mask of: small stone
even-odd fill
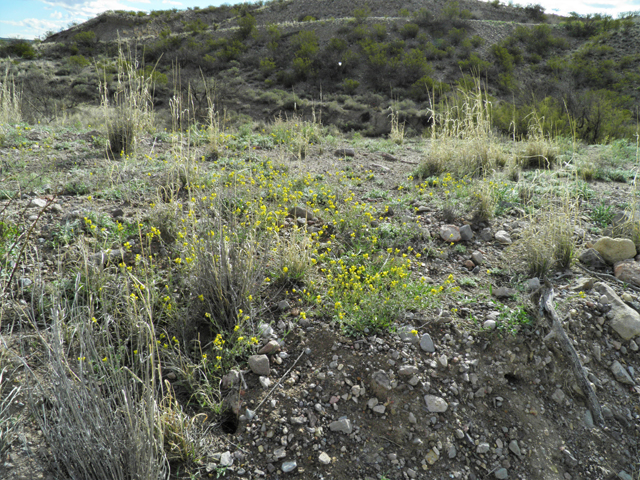
[[[425,333],[420,339],[420,346],[423,351],[428,352],[430,353],[435,352],[435,347],[433,342],[429,334]]]
[[[441,413],[446,411],[448,407],[447,402],[443,398],[432,395],[425,395],[424,398],[429,412],[434,412]]]
[[[230,466],[233,464],[234,460],[232,456],[230,451],[225,451],[227,452],[222,453],[220,457],[220,465],[223,466]]]
[[[470,226],[468,225],[462,225],[464,226],[460,227],[459,231],[461,238],[462,241],[468,241],[472,239],[474,234]]]
[[[630,340],[639,335],[640,335],[640,314],[624,303],[610,286],[603,282],[599,282],[594,285],[594,289],[609,302],[611,309],[607,315],[610,319],[610,327],[614,330],[625,340]]]
[[[371,379],[371,385],[374,395],[379,398],[386,401],[388,394],[392,388],[390,379],[387,374],[384,370],[379,370],[374,372]]]
[[[490,451],[490,446],[488,443],[484,442],[481,443],[479,443],[476,449],[476,453],[480,454],[484,454]]]
[[[251,355],[248,360],[249,367],[253,373],[258,375],[265,376],[269,376],[270,371],[269,358],[265,355]]]
[[[343,433],[349,435],[352,431],[352,426],[350,421],[346,418],[342,418],[329,424],[329,429],[333,432],[338,432]]]
[[[572,287],[572,291],[580,291],[584,292],[588,291],[592,289],[595,283],[595,279],[591,277],[581,277],[576,280],[576,285]]]
[[[565,396],[564,392],[560,389],[556,389],[554,393],[553,393],[551,397],[553,400],[559,404],[563,404],[564,400],[565,400]]]
[[[432,465],[436,463],[439,458],[439,454],[432,449],[426,454],[425,458],[426,462],[430,465]]]
[[[498,287],[493,291],[493,295],[497,298],[506,298],[513,297],[516,293],[517,292],[513,289],[505,287]]]
[[[478,251],[474,251],[471,255],[471,259],[474,263],[476,265],[481,265],[485,262],[485,258],[483,254],[482,253]]]
[[[341,148],[338,148],[338,149],[334,151],[334,155],[338,157],[354,157],[355,155],[355,150],[352,148],[345,147]]]
[[[289,302],[285,300],[282,300],[278,302],[277,306],[280,311],[285,311],[289,309],[290,307],[290,306]]]
[[[479,236],[483,241],[487,242],[492,240],[493,239],[493,235],[490,227],[486,227],[480,231]]]
[[[47,200],[39,198],[33,198],[29,203],[27,208],[43,208],[47,205]]]
[[[419,337],[416,330],[413,326],[405,326],[398,327],[397,333],[400,338],[402,342],[406,343],[417,344],[419,341]]]
[[[222,377],[220,384],[220,388],[224,390],[231,388],[239,384],[240,376],[240,372],[236,370],[231,370]]]
[[[593,417],[590,410],[587,409],[585,412],[584,419],[585,426],[589,429],[593,429],[595,425],[594,424]]]
[[[451,459],[455,458],[457,453],[455,446],[456,445],[450,445],[448,449],[447,450],[448,457]]]
[[[372,408],[373,412],[380,414],[384,414],[386,409],[385,405],[381,404],[380,404],[378,405],[377,405]]]
[[[473,270],[475,267],[476,266],[472,260],[467,260],[464,262],[464,266],[469,270]]]
[[[416,366],[408,365],[404,365],[398,370],[398,374],[401,376],[411,376],[417,374],[419,370]]]
[[[275,340],[271,340],[261,348],[258,352],[258,354],[269,354],[278,352],[281,348],[279,343]]]
[[[639,349],[638,345],[637,344],[634,340],[631,340],[629,343],[629,347],[633,352],[637,352]]]
[[[625,471],[623,470],[621,470],[617,475],[619,479],[624,480],[633,480],[633,477]]]
[[[632,260],[624,260],[619,262],[614,265],[614,273],[615,277],[622,281],[633,285],[640,286],[640,264]]]
[[[494,237],[496,241],[503,245],[509,245],[513,242],[509,234],[504,230],[500,230],[495,233]]]
[[[589,248],[580,254],[579,258],[580,262],[588,266],[593,269],[604,269],[609,267],[603,257],[593,248]]]
[[[258,324],[258,332],[262,338],[265,338],[271,336],[274,332],[273,328],[268,324],[263,322]]]
[[[306,221],[317,221],[317,219],[312,212],[304,208],[295,206],[289,209],[287,214],[295,219],[301,218]]]
[[[259,377],[259,382],[264,389],[266,389],[270,387],[271,385],[271,381],[268,377],[262,376]]]
[[[614,376],[618,382],[625,384],[631,385],[635,385],[634,381],[626,370],[622,366],[618,361],[614,361],[611,366],[611,370]]]
[[[498,479],[503,480],[508,478],[508,472],[506,468],[500,468],[494,472],[494,476]]]
[[[460,429],[456,429],[454,432],[455,435],[457,439],[461,440],[461,439],[465,438],[465,436],[464,432]]]
[[[288,473],[291,472],[297,468],[297,464],[296,460],[291,460],[293,461],[287,461],[282,464],[281,468],[284,473]]]
[[[379,401],[377,398],[373,397],[374,398],[369,399],[367,403],[367,407],[371,409],[373,409],[377,404],[378,406]]]
[[[321,452],[318,458],[319,462],[324,465],[327,465],[331,463],[331,458],[327,453],[323,452]]]
[[[525,283],[526,289],[529,291],[534,291],[540,288],[541,284],[539,279],[538,277],[534,277],[530,279],[528,279]]]
[[[496,328],[497,324],[495,320],[486,320],[483,324],[483,328],[489,330],[493,330]]]
[[[635,245],[632,240],[625,238],[619,238],[601,237],[595,244],[593,248],[600,253],[604,260],[608,263],[612,265],[620,261],[632,258],[637,254]]]
[[[521,456],[521,451],[519,446],[517,440],[512,440],[509,444],[509,450],[517,456]]]
[[[564,462],[570,467],[574,467],[578,465],[578,460],[571,454],[569,450],[566,449],[562,450]]]
[[[415,416],[412,412],[409,412],[408,417],[408,419],[409,423],[413,424],[417,424],[417,420]]]
[[[447,242],[458,242],[461,240],[461,236],[460,231],[458,227],[454,225],[444,225],[440,227],[440,235],[441,239]]]

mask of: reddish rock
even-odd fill
[[[624,282],[632,284],[640,287],[640,264],[633,260],[624,260],[619,262],[614,265],[614,273],[615,277]]]
[[[466,260],[464,263],[464,265],[468,270],[472,270],[476,267],[475,266],[474,262],[470,260]]]

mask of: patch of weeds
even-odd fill
[[[79,235],[83,232],[83,228],[81,225],[80,220],[76,219],[75,220],[63,222],[51,231],[50,238],[50,243],[53,248],[55,248],[72,244]]]
[[[605,227],[611,224],[612,221],[615,216],[615,212],[613,209],[612,205],[607,205],[602,201],[601,204],[596,206],[591,212],[590,217],[595,223],[601,227]]]
[[[497,318],[497,327],[498,331],[509,333],[515,335],[524,327],[531,325],[533,323],[533,319],[524,306],[520,305],[513,308],[496,301],[494,301],[494,307],[500,312]]]

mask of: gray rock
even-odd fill
[[[494,472],[494,476],[498,479],[503,480],[508,478],[508,472],[506,468],[500,468]]]
[[[371,380],[371,384],[372,390],[375,396],[384,401],[386,401],[388,394],[392,388],[390,379],[387,374],[384,370],[378,370],[372,374]]]
[[[551,398],[556,402],[559,404],[563,404],[564,401],[566,397],[565,396],[564,392],[560,389],[556,389]]]
[[[576,285],[570,288],[574,291],[580,291],[584,292],[588,291],[592,289],[595,283],[595,279],[591,277],[581,277],[576,280]]]
[[[433,342],[429,334],[425,333],[420,339],[420,346],[423,351],[428,352],[430,353],[435,352],[435,347]]]
[[[248,365],[252,372],[258,375],[264,376],[268,376],[270,372],[270,366],[268,357],[265,355],[251,355],[248,360]]]
[[[483,254],[482,253],[478,251],[474,251],[471,255],[471,259],[474,263],[476,265],[481,265],[485,262],[485,258]]]
[[[593,248],[589,248],[582,253],[579,257],[579,261],[593,269],[601,269],[608,268],[607,264],[603,257]]]
[[[445,412],[448,408],[448,404],[443,398],[432,395],[425,395],[424,398],[429,412],[433,412],[440,413]]]
[[[240,377],[240,372],[236,370],[232,370],[225,374],[222,378],[220,382],[220,388],[224,390],[231,388],[239,385]]]
[[[416,333],[412,333],[417,330],[412,326],[402,326],[398,328],[397,333],[401,340],[405,343],[417,344],[419,341],[419,337]]]
[[[368,408],[372,409],[379,404],[379,400],[377,398],[373,397],[372,398],[368,400],[367,405]]]
[[[404,365],[398,370],[398,374],[401,376],[411,376],[417,374],[419,370],[416,366],[408,365]]]
[[[513,440],[509,443],[509,447],[508,445],[509,450],[517,456],[521,456],[521,451],[519,446],[517,440]]]
[[[381,404],[378,404],[372,408],[373,412],[380,414],[384,414],[386,409],[385,405]]]
[[[230,451],[225,451],[227,452],[222,453],[220,457],[220,465],[223,466],[227,467],[232,465],[234,461],[234,459],[231,454]]]
[[[297,468],[297,464],[296,460],[290,460],[292,461],[287,461],[282,464],[281,468],[284,473],[288,473],[291,472]]]
[[[617,332],[624,340],[630,340],[640,334],[640,314],[626,304],[621,300],[610,286],[602,282],[595,283],[594,289],[609,301],[611,309],[608,313],[611,328]]]
[[[323,452],[321,452],[318,458],[318,460],[321,464],[326,465],[330,464],[331,462],[331,458],[327,453]]]
[[[528,291],[534,291],[540,288],[541,284],[539,279],[538,277],[534,277],[530,279],[528,279],[525,283],[525,285]]]
[[[495,233],[494,237],[496,241],[503,245],[509,245],[513,242],[509,234],[504,230],[500,230]]]
[[[409,423],[413,424],[417,424],[417,420],[415,416],[412,412],[409,412],[408,417],[408,419]]]
[[[614,361],[611,366],[611,370],[614,376],[618,382],[629,385],[635,385],[634,381],[629,374],[624,368],[618,361]]]
[[[291,207],[288,211],[288,215],[296,219],[301,218],[305,220],[305,222],[309,220],[316,221],[317,219],[314,214],[310,211],[304,208],[295,206],[297,207]]]
[[[47,205],[47,200],[39,198],[33,198],[29,203],[27,207],[28,208],[43,208]]]
[[[489,444],[485,442],[482,442],[478,444],[476,449],[476,453],[480,454],[484,454],[490,451],[490,446]]]
[[[630,340],[629,345],[630,350],[634,351],[632,352],[636,352],[639,350],[639,346],[637,344],[634,340]]]
[[[271,385],[271,381],[268,377],[264,376],[260,376],[259,379],[259,383],[261,384],[262,388],[266,389],[270,387]]]
[[[274,332],[274,330],[269,324],[262,322],[258,324],[258,332],[262,338],[265,338],[271,336]]]
[[[640,264],[633,260],[624,260],[619,262],[614,265],[614,273],[615,277],[624,282],[632,284],[640,287]]]
[[[619,238],[601,237],[595,244],[593,248],[598,251],[606,262],[612,265],[617,262],[627,259],[633,258],[637,254],[634,242],[629,239],[623,238]]]
[[[585,426],[589,429],[593,429],[594,427],[593,417],[590,410],[587,409],[585,412],[584,419]]]
[[[436,450],[432,449],[426,454],[425,458],[426,462],[430,465],[432,465],[436,463],[439,458],[439,452]]]
[[[462,241],[468,241],[472,239],[474,235],[472,230],[470,226],[468,225],[462,225],[464,226],[460,227],[459,231]]]
[[[290,306],[289,302],[285,300],[282,300],[278,302],[277,306],[280,311],[285,311],[289,309],[290,307]]]
[[[346,148],[340,148],[334,151],[334,155],[340,157],[354,157],[355,155],[355,150],[352,148],[344,147]]]
[[[447,450],[448,457],[451,459],[455,458],[457,454],[457,449],[456,451],[455,445],[450,445]]]
[[[619,479],[624,480],[633,480],[632,476],[625,471],[623,470],[621,470],[617,475]]]
[[[447,242],[459,242],[462,238],[458,227],[454,225],[444,225],[440,227],[440,235],[441,239]]]
[[[578,460],[573,456],[569,450],[565,449],[563,451],[562,450],[564,462],[570,467],[574,467],[578,465]]]
[[[483,324],[483,328],[485,329],[492,330],[496,328],[497,326],[497,322],[494,320],[486,320]]]
[[[515,290],[507,287],[499,287],[494,290],[493,291],[493,295],[497,298],[508,298],[513,296],[517,293],[516,292]]]
[[[350,421],[346,418],[342,418],[329,424],[329,428],[332,432],[336,432],[343,433],[349,435],[352,431],[352,426]]]
[[[261,348],[258,352],[258,354],[266,354],[266,355],[280,351],[281,348],[279,343],[275,340],[271,340]]]

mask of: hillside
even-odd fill
[[[630,105],[636,97],[636,19],[546,18],[539,9],[508,7],[495,2],[356,3],[323,1],[284,2],[145,14],[109,13],[32,45],[16,42],[0,46],[8,58],[0,85],[0,458],[0,478],[12,480],[336,479],[379,480],[435,479],[640,480],[640,144]]]
[[[61,111],[74,112],[82,105],[99,104],[99,81],[106,81],[112,93],[118,47],[135,57],[136,65],[155,80],[154,100],[157,111],[168,112],[169,101],[176,93],[192,106],[189,113],[196,122],[206,118],[206,91],[214,92],[216,107],[236,123],[271,120],[279,114],[321,115],[323,123],[336,125],[341,131],[359,131],[372,137],[390,133],[390,110],[396,110],[412,135],[421,135],[430,121],[429,109],[459,85],[470,84],[470,75],[484,78],[494,107],[493,125],[507,135],[528,136],[528,118],[533,110],[546,117],[545,129],[561,136],[577,136],[589,142],[633,136],[639,92],[635,86],[639,80],[637,44],[640,39],[640,27],[634,19],[564,18],[545,15],[539,7],[511,7],[499,3],[438,1],[427,4],[395,2],[277,1],[264,4],[213,7],[186,11],[155,11],[148,15],[113,11],[50,37],[37,47],[38,57],[14,67],[26,94],[23,99],[32,118],[48,121]]]

